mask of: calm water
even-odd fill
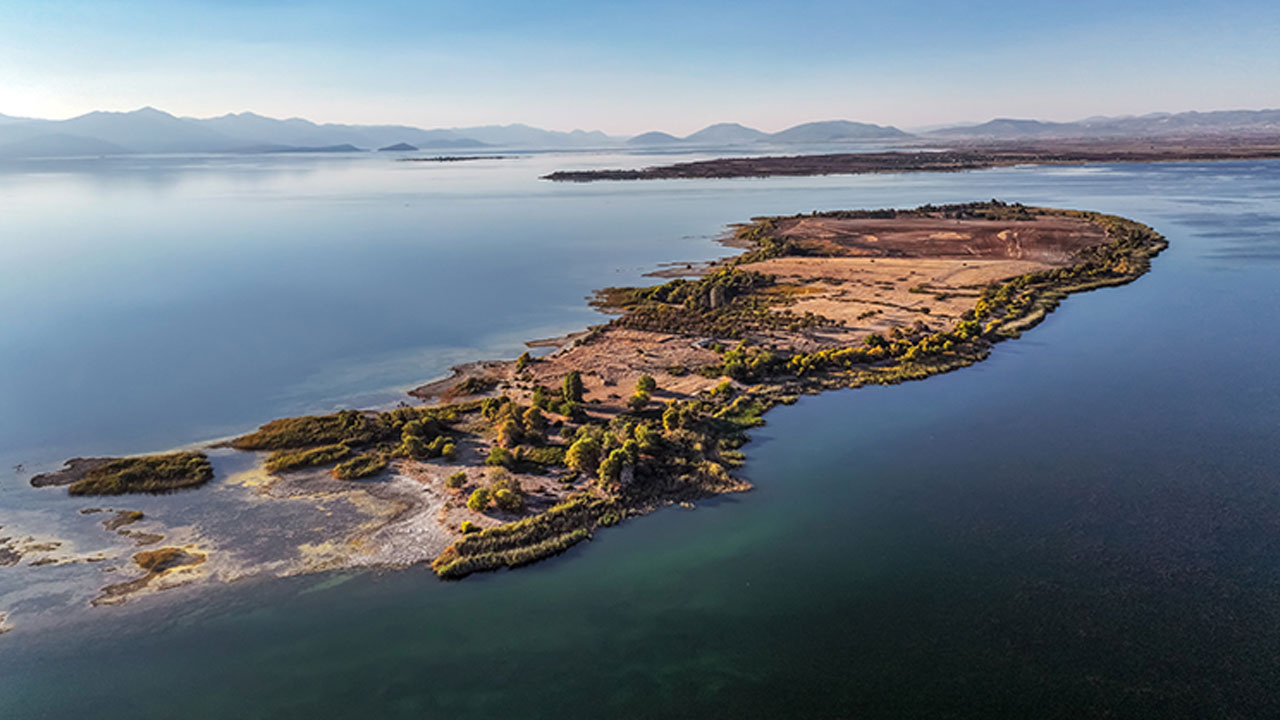
[[[747,450],[753,492],[631,521],[549,563],[445,585],[422,570],[248,582],[67,617],[64,626],[0,637],[0,717],[464,717],[1270,717],[1280,712],[1280,342],[1280,162],[1009,169],[965,174],[557,185],[533,179],[553,167],[635,165],[635,158],[547,156],[442,167],[340,159],[133,161],[90,167],[51,165],[0,174],[0,461],[41,467],[68,455],[156,450],[238,431],[280,414],[395,399],[398,391],[461,360],[518,354],[523,339],[575,329],[598,319],[581,302],[592,287],[635,280],[658,263],[723,255],[712,239],[726,224],[759,214],[998,198],[1114,212],[1155,225],[1174,245],[1137,284],[1072,298],[1044,324],[977,367],[906,386],[831,393],[775,410]],[[79,507],[8,472],[0,486],[0,518],[53,516]]]

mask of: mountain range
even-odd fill
[[[0,158],[94,156],[139,153],[214,153],[408,151],[423,149],[474,149],[478,148],[541,149],[673,148],[833,144],[869,141],[935,144],[959,141],[1019,141],[1053,139],[1126,139],[1219,136],[1280,138],[1280,110],[1248,110],[1149,114],[1135,117],[1096,117],[1074,122],[1051,122],[1028,119],[999,118],[984,123],[938,128],[911,134],[894,127],[841,120],[809,122],[771,134],[736,123],[717,123],[682,138],[658,130],[629,138],[613,137],[598,131],[551,131],[520,124],[428,129],[402,125],[318,124],[301,118],[275,119],[247,112],[204,118],[180,117],[149,107],[129,112],[98,111],[65,120],[47,120],[0,115]]]
[[[43,120],[0,115],[0,158],[158,153],[347,152],[392,147],[410,150],[433,148],[462,149],[490,147],[568,149],[616,144],[617,140],[599,132],[543,130],[525,125],[490,126],[443,129],[428,129],[399,125],[365,125],[319,124],[300,118],[280,120],[246,112],[207,118],[180,117],[149,107],[129,112],[93,112],[65,120]]]
[[[645,133],[626,140],[632,146],[689,145],[716,147],[755,144],[811,144],[887,140],[906,140],[914,136],[893,127],[839,120],[805,123],[771,134],[734,123],[723,123],[712,125],[683,138],[657,131]]]

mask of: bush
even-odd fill
[[[508,418],[500,423],[497,430],[497,436],[496,440],[499,445],[505,448],[509,448],[519,444],[522,438],[522,432],[520,427],[515,420]]]
[[[465,471],[459,471],[450,475],[445,481],[445,486],[450,489],[460,489],[465,485],[467,478]]]
[[[646,374],[641,376],[637,382],[636,387],[637,393],[644,392],[642,393],[651,394],[657,389],[657,384],[655,379],[650,375]]]
[[[467,502],[467,507],[472,510],[477,512],[481,511],[489,505],[491,498],[489,490],[482,487],[473,491]]]
[[[527,409],[523,414],[522,419],[522,423],[526,431],[533,433],[542,433],[546,428],[547,424],[546,419],[541,410],[536,406]]]
[[[451,442],[446,442],[441,449],[441,456],[448,461],[454,461],[457,457],[457,445]]]
[[[517,371],[524,371],[532,361],[530,353],[526,351],[521,354],[516,360],[516,367]]]
[[[515,461],[514,455],[506,448],[499,446],[495,446],[490,452],[484,464],[491,466],[511,467]]]
[[[634,412],[639,412],[645,408],[650,402],[650,397],[649,393],[641,390],[636,392],[628,401],[628,407]]]
[[[552,393],[548,387],[541,385],[537,385],[533,390],[531,402],[533,406],[546,410],[551,410],[551,401]]]
[[[468,534],[478,532],[480,528],[471,521],[469,520],[464,520],[461,524],[460,529],[463,534]]]
[[[522,496],[508,489],[503,488],[496,491],[493,496],[496,505],[503,511],[515,513],[522,512],[524,508],[524,501]]]

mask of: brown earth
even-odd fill
[[[859,344],[868,334],[921,325],[933,331],[951,328],[975,302],[984,285],[1027,273],[1072,264],[1073,253],[1105,241],[1103,230],[1079,218],[1040,215],[1033,220],[997,220],[902,216],[890,219],[848,219],[808,216],[777,221],[776,234],[812,252],[836,256],[788,256],[737,266],[741,269],[776,276],[777,284],[766,291],[777,296],[778,309],[801,314],[810,311],[834,322],[826,327],[753,333],[751,342],[806,351]],[[423,399],[456,398],[450,391],[472,376],[498,381],[493,394],[504,393],[527,405],[534,386],[541,383],[557,391],[565,374],[575,369],[582,374],[589,414],[605,418],[623,410],[641,375],[653,375],[658,385],[653,401],[689,398],[718,384],[722,380],[684,371],[718,363],[719,355],[707,346],[714,339],[605,326],[585,342],[582,334],[562,339],[557,349],[518,373],[513,361],[490,361],[459,366],[451,377],[417,388],[410,393]],[[706,273],[723,266],[712,264],[700,268]]]

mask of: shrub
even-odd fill
[[[484,464],[491,466],[511,467],[515,461],[513,454],[507,449],[500,446],[496,446],[490,452]]]
[[[655,379],[651,375],[645,374],[638,379],[636,386],[637,393],[642,392],[648,394],[653,393],[657,388],[657,384]]]
[[[460,529],[463,534],[468,534],[478,532],[480,528],[471,521],[469,520],[464,520],[461,524]]]
[[[533,406],[546,410],[551,409],[551,393],[550,389],[542,385],[537,385],[533,390],[531,402]]]
[[[445,486],[450,489],[460,489],[466,484],[467,476],[463,470],[450,474],[445,481]]]
[[[481,511],[489,505],[491,497],[488,489],[483,487],[475,489],[467,500],[467,507],[474,511]]]
[[[456,460],[457,456],[457,445],[451,442],[446,442],[441,449],[441,456],[448,461]]]
[[[525,429],[530,432],[539,433],[545,430],[547,424],[546,419],[541,410],[536,406],[528,408],[523,414],[522,422]]]
[[[522,432],[520,427],[515,420],[508,418],[500,423],[497,430],[497,436],[496,440],[499,445],[505,448],[509,448],[519,444],[522,437]]]
[[[521,354],[516,360],[516,367],[517,371],[524,371],[532,361],[530,353],[526,351]]]
[[[637,391],[628,401],[628,407],[634,412],[639,412],[645,408],[650,402],[650,396],[648,392],[642,391]]]
[[[496,491],[493,496],[495,503],[499,509],[509,512],[515,513],[522,512],[524,508],[524,501],[522,496],[508,489],[503,488]]]

